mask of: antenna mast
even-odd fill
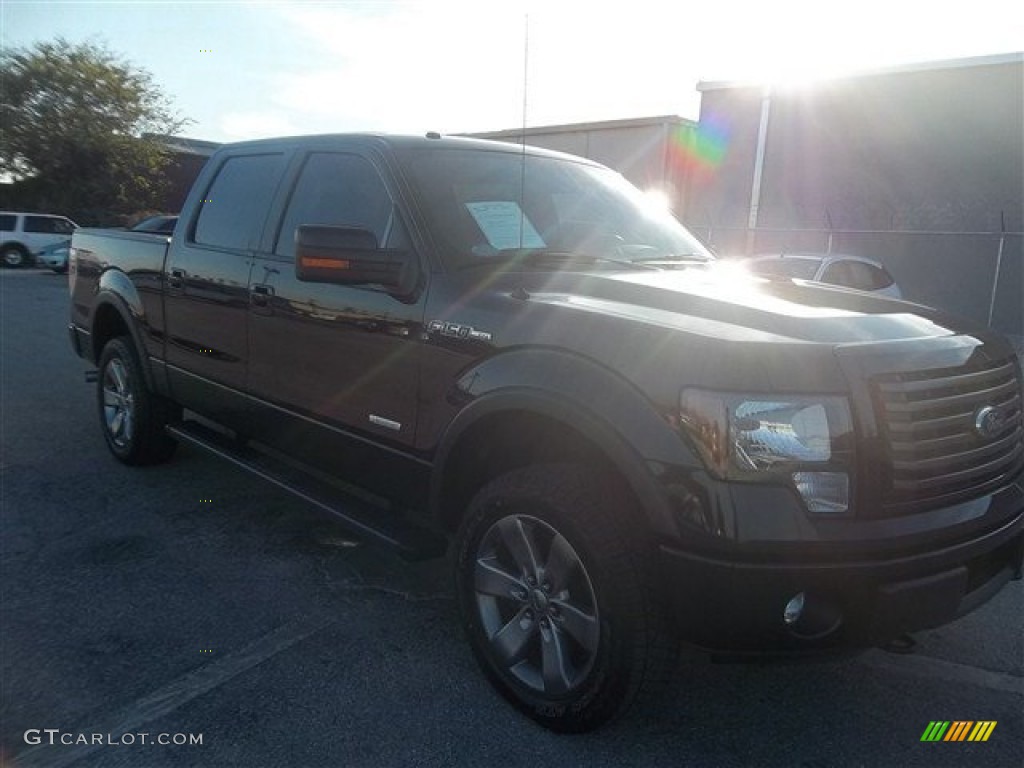
[[[520,213],[519,242],[519,249],[522,250],[524,242],[525,216],[524,200],[525,196],[526,150],[526,139],[528,92],[529,35],[529,14],[524,15],[524,57],[523,80],[522,126],[521,139],[521,168],[520,199],[519,203]]]

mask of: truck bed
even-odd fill
[[[161,293],[163,268],[170,241],[168,236],[109,229],[78,229],[73,235],[69,263],[69,285],[71,296],[71,321],[73,326],[83,330],[91,328],[93,324],[92,312],[98,303],[96,299],[98,293],[116,284],[115,291],[130,313],[147,325],[147,318],[155,314],[162,316]]]

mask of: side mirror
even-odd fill
[[[379,285],[399,295],[410,294],[415,286],[417,276],[414,257],[407,251],[380,248],[374,233],[364,228],[320,225],[300,225],[296,231],[295,270],[299,281],[353,285]]]

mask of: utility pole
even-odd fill
[[[759,210],[768,123],[771,104],[771,85],[764,85],[762,95],[760,121],[754,166],[748,221],[748,227],[746,247],[746,254],[750,255],[753,250]]]

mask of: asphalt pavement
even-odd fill
[[[106,452],[96,421],[94,385],[84,383],[85,363],[74,356],[67,339],[67,278],[40,270],[0,270],[0,515],[0,674],[0,763],[4,766],[246,766],[619,766],[872,766],[1013,766],[1024,765],[1024,582],[1013,582],[977,612],[949,626],[918,635],[916,653],[902,656],[875,649],[851,658],[803,664],[716,664],[696,655],[682,659],[668,694],[597,734],[554,736],[515,713],[485,682],[460,634],[446,561],[412,565],[363,543],[282,492],[198,451],[182,448],[170,464],[146,469],[124,468]],[[931,721],[995,721],[985,743],[920,741]]]

